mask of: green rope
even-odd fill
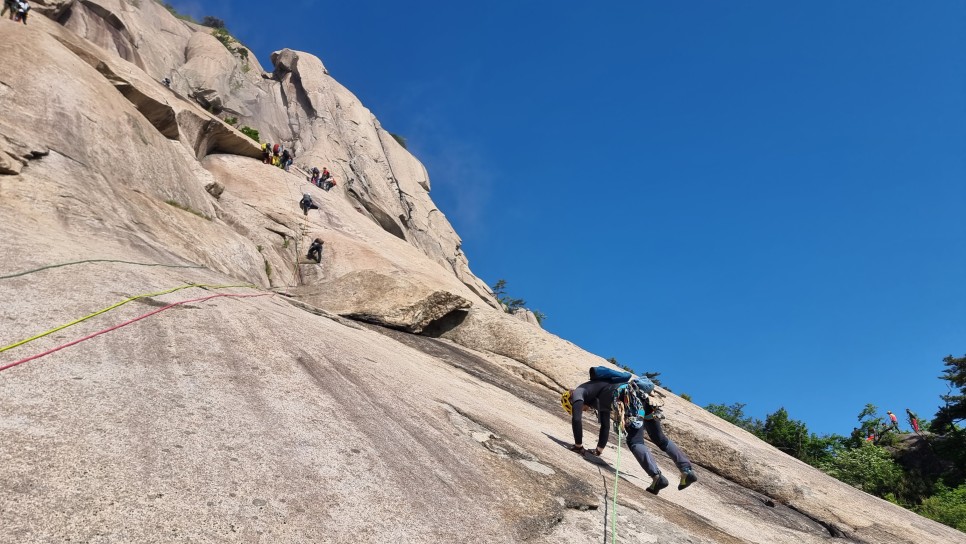
[[[612,544],[616,543],[617,535],[616,529],[617,507],[617,497],[620,467],[621,447],[622,429],[618,426],[617,433],[618,438],[617,449],[617,456],[615,472],[615,478],[613,495],[612,516]],[[623,409],[618,416],[618,421],[623,421]]]
[[[107,259],[89,259],[87,260],[75,261],[50,265],[9,275],[0,276],[0,280],[18,277],[45,270],[78,264],[89,263],[116,263],[129,264],[141,266],[166,267],[175,268],[204,268],[204,266],[198,265],[179,265],[148,263],[142,263],[119,260]]]

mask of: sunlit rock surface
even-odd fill
[[[670,487],[656,497],[643,491],[650,481],[625,449],[607,448],[600,465],[569,452],[570,422],[558,405],[558,392],[579,383],[603,359],[501,310],[484,282],[472,275],[455,232],[429,197],[429,175],[355,97],[330,77],[318,57],[286,49],[276,53],[272,71],[212,38],[208,29],[179,20],[153,1],[40,1],[28,27],[0,19],[0,256],[0,367],[90,337],[0,373],[0,542],[522,542],[603,541],[615,513],[619,542],[964,543],[964,535],[834,480],[667,392],[667,431],[692,457],[702,480],[683,492]],[[296,165],[328,165],[340,184],[327,193],[309,184],[297,168],[288,173],[261,163],[257,144],[221,120],[227,116],[296,151]],[[307,246],[316,236],[326,241],[321,264],[306,259]],[[86,316],[90,318],[17,347],[3,348]],[[305,216],[297,204],[305,192],[320,206]],[[662,470],[673,480],[676,469],[659,453]]]

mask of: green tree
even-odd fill
[[[940,397],[944,404],[938,411],[930,426],[933,431],[944,435],[956,428],[956,424],[966,418],[966,356],[955,358],[950,355],[943,359],[946,368],[940,378],[949,382],[948,387],[950,392]]]
[[[215,28],[225,28],[225,22],[221,19],[210,15],[203,17],[201,24],[208,27]]]
[[[217,39],[228,49],[233,52],[234,52],[233,46],[232,46],[234,39],[229,32],[224,27],[213,29],[211,33]]]
[[[259,142],[260,134],[259,136],[259,131],[253,128],[246,125],[239,129],[242,133],[248,136],[257,142]]]
[[[611,357],[606,360],[612,364],[630,373],[637,374],[637,373],[630,365],[621,364],[616,357]],[[664,387],[660,379],[659,378],[660,372],[644,372],[642,375],[652,381],[655,385]]]
[[[937,486],[936,493],[923,501],[921,505],[913,509],[919,514],[954,528],[960,531],[966,532],[966,484],[953,489],[947,488],[941,481]]]
[[[543,323],[546,319],[547,318],[546,314],[541,311],[537,310],[533,311],[534,316],[537,320],[538,323],[542,326]]]
[[[832,459],[840,453],[848,448],[848,439],[841,435],[834,434],[821,436],[811,433],[800,451],[800,459],[809,464],[817,467],[826,462]]]
[[[506,312],[510,313],[517,309],[524,308],[526,304],[526,300],[513,298],[508,295],[506,291],[506,280],[500,279],[491,287],[498,300],[504,307]]]
[[[404,136],[389,132],[390,136],[405,149],[409,150],[408,149],[408,144],[407,140]]]
[[[866,443],[858,448],[841,451],[820,463],[818,467],[828,474],[842,481],[876,496],[885,498],[901,488],[903,477],[903,472],[893,459],[890,453],[880,447]]]
[[[809,434],[806,426],[803,422],[791,419],[786,409],[782,407],[775,412],[767,415],[761,430],[761,436],[765,441],[788,454],[801,459]]]
[[[754,434],[760,436],[763,425],[761,421],[746,415],[744,411],[745,403],[734,403],[730,405],[718,404],[713,403],[705,406],[705,409],[718,417]]]
[[[631,373],[636,374],[636,373],[630,366],[622,364],[614,357],[611,357],[606,360],[610,363],[626,371]]]
[[[858,415],[857,418],[861,429],[866,436],[874,434],[878,437],[884,427],[884,418],[878,415],[878,409],[874,404],[868,403]]]

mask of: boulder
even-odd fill
[[[541,323],[534,313],[530,310],[525,308],[519,308],[509,313],[510,315],[522,321],[534,326],[541,327]]]
[[[429,325],[455,310],[470,308],[470,301],[458,295],[371,270],[362,270],[344,275],[333,281],[326,283],[318,289],[299,291],[299,298],[343,316],[419,334]]]

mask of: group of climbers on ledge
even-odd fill
[[[326,191],[328,191],[333,187],[337,185],[335,179],[325,166],[321,172],[319,171],[318,167],[313,167],[311,172],[312,176],[306,180]]]
[[[0,14],[1,18],[9,9],[10,13],[9,19],[17,22],[21,22],[26,26],[28,14],[31,8],[29,4],[26,0],[4,0],[4,5]]]
[[[294,155],[286,148],[277,143],[273,144],[269,143],[265,143],[261,146],[263,163],[271,165],[284,169],[287,173],[294,161]]]
[[[854,427],[852,433],[853,438],[859,440],[865,435],[865,441],[876,444],[890,432],[900,433],[898,418],[893,412],[887,410],[887,414],[889,421],[877,426],[875,422],[869,423],[861,428]],[[915,434],[921,434],[918,416],[908,408],[906,408],[907,419]]]

